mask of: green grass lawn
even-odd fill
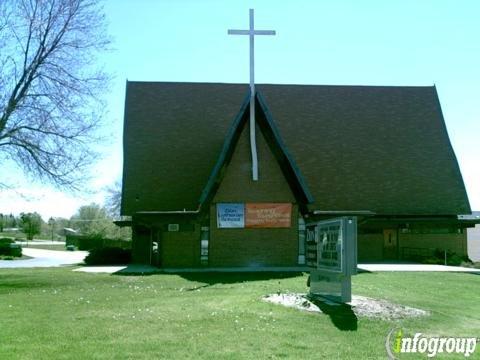
[[[378,298],[431,311],[431,316],[394,322],[362,318],[356,319],[356,330],[346,331],[329,315],[304,312],[260,301],[262,296],[276,292],[306,292],[306,274],[200,274],[133,276],[77,273],[68,268],[53,269],[24,269],[0,270],[0,359],[208,359],[273,359],[280,358],[303,359],[386,359],[385,338],[390,329],[401,327],[406,334],[418,332],[446,336],[480,336],[480,276],[469,274],[439,273],[363,273],[354,277],[353,290],[355,294]],[[470,358],[480,357],[480,348]],[[449,358],[464,358],[457,355]],[[402,356],[398,358],[419,358]]]

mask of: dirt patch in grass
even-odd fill
[[[391,320],[415,317],[428,316],[430,312],[424,310],[403,305],[392,303],[388,301],[380,299],[376,299],[360,296],[353,296],[351,304],[355,313],[361,317],[373,317]]]
[[[415,317],[428,316],[429,312],[424,310],[407,306],[392,303],[388,301],[380,299],[375,299],[367,297],[354,295],[351,302],[347,304],[355,314],[358,317],[376,318],[386,320],[394,320]],[[265,296],[261,299],[264,301],[298,309],[304,311],[323,313],[323,311],[315,304],[318,300],[313,301],[307,294],[289,293],[278,293]],[[335,306],[334,302],[326,301],[327,306]]]

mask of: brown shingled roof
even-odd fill
[[[386,215],[451,215],[471,212],[457,162],[448,137],[435,87],[322,86],[304,85],[256,85],[289,154],[300,172],[315,200],[313,208],[323,210],[367,210]],[[197,209],[201,195],[224,146],[226,136],[248,93],[248,86],[239,84],[138,82],[127,82],[125,110],[124,145],[124,164],[122,214],[129,215],[141,211]]]

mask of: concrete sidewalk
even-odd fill
[[[371,272],[381,272],[385,271],[390,272],[431,272],[461,272],[476,273],[480,273],[480,269],[470,268],[465,267],[453,266],[422,264],[358,264],[358,269],[365,270]]]
[[[270,267],[240,268],[236,267],[232,268],[196,268],[168,269],[157,268],[152,266],[131,264],[122,266],[86,266],[75,269],[73,271],[92,273],[116,273],[120,274],[161,273],[180,273],[229,272],[308,272],[311,270],[306,267]],[[372,272],[453,272],[476,273],[480,274],[480,269],[462,267],[438,265],[410,264],[359,264],[357,269]]]
[[[161,269],[153,266],[140,264],[131,264],[127,265],[107,266],[85,266],[74,269],[73,271],[77,272],[96,273],[103,273],[127,275],[130,274],[146,274],[161,273],[165,272]]]

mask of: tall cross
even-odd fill
[[[250,95],[251,93],[250,102],[250,139],[252,162],[252,177],[254,181],[258,181],[258,165],[255,130],[255,93],[254,70],[254,35],[274,35],[277,33],[273,30],[254,30],[254,9],[249,9],[249,30],[236,30],[228,29],[228,35],[249,35],[250,51]]]

